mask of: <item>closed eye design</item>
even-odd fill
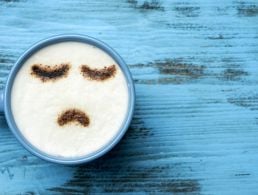
[[[90,67],[86,65],[82,65],[80,68],[82,75],[86,78],[91,80],[102,81],[106,80],[112,77],[114,77],[117,70],[115,65],[110,65],[112,66],[105,67],[101,69],[96,69],[90,68]]]
[[[66,77],[70,68],[70,64],[64,64],[66,63],[58,65],[53,66],[38,64],[36,64],[32,65],[31,70],[31,75],[32,75],[38,78],[43,82],[47,81],[54,80],[64,77]]]

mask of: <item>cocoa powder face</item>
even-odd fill
[[[126,78],[123,72],[115,60],[106,53],[100,49],[88,44],[76,42],[63,42],[48,46],[39,50],[28,59],[23,65],[19,71],[14,81],[11,93],[11,107],[15,122],[25,139],[38,149],[50,155],[66,157],[78,157],[91,154],[99,150],[109,144],[114,137],[118,134],[127,114],[129,96]]]

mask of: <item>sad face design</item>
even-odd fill
[[[32,75],[38,78],[43,82],[50,81],[54,81],[63,77],[67,76],[70,68],[70,64],[63,64],[52,66],[45,66],[41,64],[34,64],[31,68],[31,75]],[[81,65],[80,70],[83,76],[88,79],[93,80],[99,81],[103,81],[115,76],[116,70],[116,66],[114,65],[100,69],[93,69],[86,65]],[[81,125],[85,127],[89,125],[90,121],[89,116],[88,118],[87,114],[82,111],[75,108],[71,108],[71,109],[66,110],[59,116],[57,121],[60,126],[62,126],[68,123],[72,122],[76,122]]]
[[[126,116],[128,107],[128,90],[125,76],[117,63],[107,54],[103,51],[93,46],[87,44],[76,42],[63,42],[48,46],[38,51],[27,60],[18,72],[13,85],[11,98],[11,107],[16,124],[23,135],[30,143],[40,150],[50,155],[66,157],[74,157],[83,156],[97,151],[110,142],[119,130]]]

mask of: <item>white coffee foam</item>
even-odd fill
[[[126,116],[128,105],[128,91],[125,77],[119,66],[110,56],[103,51],[93,46],[77,42],[64,42],[45,47],[34,54],[26,61],[17,74],[13,86],[11,94],[11,107],[15,121],[20,131],[30,143],[40,150],[50,155],[66,157],[77,157],[87,155],[95,152],[110,142],[117,134]],[[38,63],[52,66],[63,63],[70,63],[71,67],[66,78],[61,78],[55,81],[42,82],[39,78],[31,75],[31,66]],[[90,117],[90,126],[84,127],[73,123],[60,127],[57,122],[58,115],[63,111],[70,108],[76,108],[85,112]],[[79,68],[83,63],[93,68],[101,68],[115,64],[117,69],[115,76],[105,81],[99,81],[89,80],[83,77]]]

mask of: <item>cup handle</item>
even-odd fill
[[[4,91],[2,90],[0,90],[0,112],[4,112]]]

